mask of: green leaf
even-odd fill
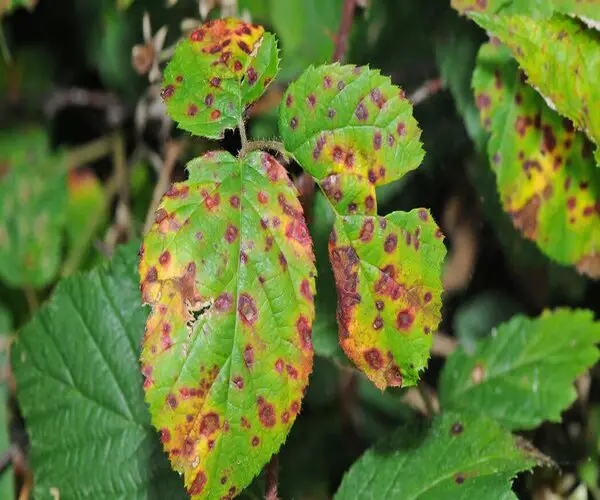
[[[8,376],[9,371],[8,360],[8,351],[12,329],[12,319],[8,310],[0,303],[0,453],[8,452],[11,446],[9,431],[10,422]],[[0,498],[7,499],[15,499],[14,471],[13,466],[9,464],[0,476]]]
[[[590,145],[582,134],[575,132],[570,121],[561,117],[545,105],[542,98],[525,83],[506,48],[487,43],[481,48],[473,82],[483,125],[493,132],[488,147],[491,166],[496,172],[498,189],[504,210],[512,217],[514,225],[529,239],[534,240],[545,254],[563,265],[575,265],[579,272],[595,277],[600,277],[600,255],[596,252],[600,241],[600,218],[597,201],[600,190],[600,171],[596,167],[590,153]]]
[[[146,405],[143,400],[142,379],[137,361],[146,314],[142,307],[135,273],[136,247],[132,245],[118,250],[110,265],[97,268],[90,272],[63,280],[57,286],[53,298],[38,311],[32,320],[21,332],[12,350],[11,361],[17,385],[18,402],[24,415],[31,444],[31,458],[35,481],[33,494],[37,498],[50,498],[52,489],[58,490],[61,498],[77,498],[146,499],[154,495],[158,498],[182,498],[182,488],[179,478],[170,470],[168,462],[160,449],[158,437],[150,424]]]
[[[492,338],[480,341],[472,354],[467,354],[461,347],[448,359],[441,376],[440,401],[443,408],[457,408],[482,412],[512,429],[527,429],[536,427],[545,420],[560,422],[560,413],[576,399],[576,392],[573,386],[574,379],[595,363],[600,356],[596,345],[600,340],[600,323],[594,322],[592,311],[559,309],[553,312],[546,312],[535,320],[520,315],[498,327]]]
[[[13,10],[17,8],[22,7],[26,8],[31,11],[36,5],[38,0],[2,0],[0,3],[0,17],[4,14],[9,13]]]
[[[310,67],[288,89],[281,103],[279,126],[285,147],[307,171],[319,182],[338,212],[348,214],[375,214],[377,210],[374,187],[390,183],[419,166],[424,155],[419,139],[421,131],[412,115],[412,107],[401,89],[391,84],[390,79],[366,67],[332,65]]]
[[[415,385],[428,360],[432,339],[431,333],[436,329],[440,320],[441,298],[441,267],[445,254],[441,232],[426,209],[417,209],[408,213],[395,212],[383,217],[357,216],[338,217],[330,238],[329,253],[337,287],[339,335],[340,344],[348,356],[369,378],[380,389],[390,386],[408,386]]]
[[[343,7],[343,0],[329,0],[325,2],[318,0],[268,0],[270,17],[272,24],[282,43],[283,56],[282,61],[282,76],[289,79],[295,77],[311,64],[317,65],[328,63],[332,58],[335,46],[335,36],[339,29]]]
[[[0,133],[0,203],[2,214],[0,222],[0,276],[13,286],[29,285],[35,287],[41,287],[52,281],[57,272],[61,258],[62,230],[66,220],[67,187],[66,168],[63,154],[50,154],[46,133],[42,129],[33,128],[29,129],[16,129]]]
[[[600,73],[600,45],[597,31],[582,29],[581,24],[567,16],[556,15],[549,20],[539,21],[523,16],[488,16],[480,14],[472,14],[472,18],[481,26],[496,36],[511,49],[513,55],[527,75],[529,83],[534,86],[559,113],[573,121],[576,128],[583,131],[596,145],[600,145],[600,115],[597,111],[600,107],[600,87],[597,83],[597,78]],[[600,165],[600,154],[597,149],[597,160]]]
[[[518,472],[531,469],[540,460],[531,446],[518,440],[491,419],[451,412],[446,412],[435,418],[430,429],[415,424],[398,429],[394,434],[366,452],[345,476],[339,490],[335,496],[335,500],[382,498],[399,498],[406,500],[516,499],[510,488],[511,481]]]
[[[483,1],[479,0],[452,0],[451,4],[456,9],[463,13],[484,13],[488,15],[495,14],[523,14],[533,18],[540,19],[551,17],[554,12],[562,13],[580,17],[584,21],[591,24],[595,21],[600,20],[600,0],[594,0],[487,0]]]
[[[167,106],[169,115],[178,123],[179,127],[196,135],[212,138],[222,138],[224,130],[236,128],[241,120],[246,107],[260,97],[278,72],[279,60],[276,38],[259,26],[229,18],[210,21],[197,29],[178,44],[174,55],[165,71],[161,95]]]
[[[297,415],[312,366],[311,326],[314,318],[315,271],[312,244],[295,191],[284,168],[268,154],[256,152],[238,160],[226,152],[210,153],[189,163],[189,181],[171,186],[157,211],[154,225],[144,240],[140,270],[143,300],[153,307],[147,323],[142,358],[147,400],[155,427],[161,430],[163,442],[175,470],[184,473],[186,488],[194,498],[202,494],[214,499],[241,491],[283,443]]]

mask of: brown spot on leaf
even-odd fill
[[[300,315],[296,323],[296,328],[298,332],[300,340],[300,345],[306,350],[312,350],[312,328],[310,323],[308,319],[304,315]]]
[[[485,377],[485,370],[483,364],[479,363],[477,363],[473,369],[471,373],[471,379],[473,383],[473,384],[477,385],[481,383],[484,379]]]
[[[380,351],[376,348],[372,348],[363,352],[363,356],[370,368],[376,370],[380,370],[383,366],[384,360],[382,355]]]
[[[227,242],[231,244],[232,243],[237,239],[238,233],[239,232],[237,227],[231,224],[229,224],[226,229],[225,234],[225,238]]]
[[[201,494],[207,481],[207,476],[203,471],[199,471],[196,476],[194,480],[190,486],[187,490],[187,493],[191,496],[197,495]]]
[[[464,428],[462,424],[459,422],[455,422],[451,427],[450,431],[452,435],[459,435],[463,432]]]
[[[258,311],[254,299],[247,293],[242,293],[238,300],[238,310],[240,318],[246,325],[252,326],[256,322],[258,315]]]
[[[265,427],[270,428],[274,426],[276,422],[275,410],[273,405],[265,401],[261,395],[257,400],[258,406],[258,416],[260,421]]]
[[[359,236],[360,240],[365,243],[371,241],[374,231],[374,223],[373,219],[369,218],[364,221]]]
[[[390,233],[386,238],[384,242],[384,248],[385,252],[390,253],[391,253],[396,249],[397,245],[397,235],[394,233]]]
[[[254,351],[253,347],[249,344],[245,347],[244,351],[243,356],[245,364],[248,369],[252,369],[251,368],[254,362]]]
[[[357,106],[355,110],[355,116],[356,116],[358,120],[363,121],[367,120],[369,115],[369,114],[366,107],[362,101],[357,105]]]
[[[397,314],[396,322],[399,330],[405,331],[409,330],[412,326],[415,318],[411,310],[407,309],[404,309]]]

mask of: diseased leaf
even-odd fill
[[[53,280],[60,264],[61,254],[62,230],[66,220],[67,190],[66,168],[63,154],[51,154],[48,148],[48,138],[42,129],[18,129],[0,133],[0,205],[2,212],[0,223],[0,276],[9,283],[15,286],[27,285],[40,288]]]
[[[224,130],[236,128],[242,118],[246,106],[260,97],[277,73],[280,65],[276,38],[259,26],[246,23],[236,19],[229,18],[210,21],[198,28],[178,44],[175,52],[165,71],[161,95],[166,104],[170,116],[177,122],[179,127],[194,134],[211,138],[222,138]]]
[[[329,254],[335,277],[338,296],[337,314],[340,344],[348,356],[369,378],[380,389],[390,386],[409,386],[417,384],[420,372],[426,365],[432,340],[431,332],[435,330],[440,320],[441,298],[441,266],[445,253],[441,232],[426,209],[419,209],[408,212],[394,212],[385,217],[355,216],[338,217],[329,241]]]
[[[418,424],[401,427],[391,436],[369,450],[351,468],[344,478],[334,499],[341,500],[398,498],[404,500],[435,500],[516,499],[509,487],[516,473],[533,468],[541,460],[531,445],[518,440],[490,418],[452,412],[446,412],[435,418],[429,430]]]
[[[499,326],[493,337],[479,341],[474,352],[468,355],[461,347],[448,359],[441,376],[440,401],[444,408],[464,409],[484,413],[512,429],[528,429],[536,427],[545,420],[560,422],[560,414],[576,399],[576,392],[573,386],[574,379],[598,360],[599,352],[596,345],[600,340],[600,323],[594,322],[592,311],[559,309],[553,312],[547,311],[537,319],[530,319],[520,315]]]
[[[34,498],[52,499],[51,489],[59,492],[60,498],[162,499],[183,498],[182,482],[170,469],[168,461],[161,450],[157,434],[150,424],[147,409],[143,399],[142,380],[137,361],[146,313],[142,307],[135,272],[137,246],[131,245],[118,250],[110,265],[97,268],[88,273],[64,279],[59,283],[51,300],[40,308],[31,322],[20,333],[12,349],[11,360],[17,387],[18,403],[24,415],[31,444],[31,458],[34,475]]]
[[[495,14],[522,14],[533,18],[540,19],[551,17],[554,12],[566,14],[579,17],[587,23],[593,24],[596,21],[600,21],[600,0],[482,0],[452,0],[451,2],[453,7],[463,13],[484,13],[488,15]]]
[[[580,272],[592,277],[600,277],[600,218],[597,201],[600,197],[600,173],[591,156],[590,145],[582,134],[575,132],[570,121],[561,117],[545,105],[542,98],[525,83],[507,49],[487,43],[481,48],[473,81],[477,103],[480,108],[482,122],[492,133],[488,148],[491,166],[496,171],[498,189],[503,207],[513,219],[513,223],[527,238],[535,241],[544,253],[561,264],[575,265]]]
[[[240,160],[225,152],[208,154],[189,163],[189,181],[172,186],[163,199],[151,230],[145,238],[140,263],[140,278],[144,301],[153,307],[147,323],[142,358],[147,400],[155,427],[161,430],[163,443],[175,470],[184,473],[186,487],[192,497],[220,498],[241,491],[280,447],[297,415],[312,366],[311,326],[314,318],[315,268],[311,241],[295,191],[284,168],[268,154],[255,152]]]
[[[420,130],[412,114],[412,107],[401,89],[391,84],[390,79],[365,67],[333,65],[310,67],[288,89],[282,100],[279,125],[285,147],[307,171],[318,181],[338,212],[346,214],[375,214],[377,210],[374,186],[388,184],[419,166],[424,154],[419,140]]]
[[[550,106],[561,114],[572,120],[576,128],[583,131],[596,145],[600,145],[600,114],[596,110],[600,109],[600,87],[597,82],[600,71],[600,45],[597,31],[583,29],[580,23],[566,16],[556,15],[551,19],[540,22],[525,16],[488,16],[480,14],[472,14],[472,18],[481,26],[491,32],[510,48],[513,55],[527,75],[529,83],[535,87],[546,99]],[[600,154],[596,149],[596,160],[600,165]]]

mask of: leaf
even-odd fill
[[[270,18],[274,29],[281,40],[283,53],[282,64],[282,77],[288,79],[295,77],[311,64],[317,65],[328,63],[332,58],[335,46],[335,36],[339,29],[343,7],[343,0],[330,0],[326,2],[319,0],[288,0],[284,2],[277,0],[268,0]]]
[[[424,429],[416,424],[400,428],[390,437],[369,450],[347,472],[335,497],[335,500],[381,498],[399,498],[403,500],[490,499],[516,499],[510,488],[511,480],[518,472],[531,469],[540,460],[531,446],[518,440],[489,418],[451,412],[446,412],[434,419],[430,429]]]
[[[338,297],[337,314],[340,344],[348,356],[369,378],[379,389],[389,386],[409,386],[417,384],[420,372],[426,365],[432,340],[431,334],[440,322],[441,296],[441,266],[445,253],[441,232],[426,209],[419,209],[408,212],[394,212],[385,217],[351,216],[337,218],[329,243],[329,254],[336,281]]]
[[[600,0],[594,0],[482,0],[452,0],[452,6],[456,9],[463,13],[484,13],[488,15],[495,14],[523,14],[533,18],[540,19],[551,17],[554,12],[567,14],[580,17],[583,21],[596,21],[600,20]]]
[[[576,399],[576,392],[573,386],[574,379],[595,363],[599,357],[598,348],[594,345],[600,341],[600,323],[594,322],[592,311],[560,309],[553,312],[546,312],[536,320],[520,315],[499,326],[493,337],[480,341],[472,354],[467,354],[461,347],[448,359],[441,376],[440,399],[442,407],[479,411],[486,414],[511,429],[528,429],[536,427],[545,420],[560,422],[560,413]]]
[[[296,159],[320,184],[337,211],[346,214],[375,214],[377,210],[374,187],[390,183],[419,166],[424,155],[419,139],[420,131],[412,114],[412,107],[401,89],[391,84],[390,79],[365,67],[334,65],[310,67],[288,89],[281,103],[279,126],[285,147]]]
[[[9,377],[8,355],[7,356],[12,328],[12,319],[8,310],[0,302],[0,453],[4,453],[8,452],[11,446],[9,428],[11,418],[9,410],[9,390],[7,382]],[[0,477],[0,498],[7,499],[15,499],[14,470],[10,462]]]
[[[279,64],[277,42],[274,36],[259,26],[229,18],[210,21],[200,27],[179,43],[165,73],[161,95],[167,106],[169,115],[178,123],[179,127],[196,135],[212,138],[221,138],[225,130],[237,127],[242,118],[246,106],[260,97],[278,72]]]
[[[40,308],[32,320],[21,332],[12,350],[11,361],[16,380],[18,401],[24,416],[31,443],[31,457],[35,481],[33,496],[37,498],[51,498],[51,490],[57,490],[62,498],[112,498],[116,499],[183,498],[179,477],[171,471],[167,459],[161,451],[157,435],[150,425],[147,408],[143,401],[142,380],[137,361],[146,313],[141,306],[135,271],[136,247],[130,245],[118,250],[110,265],[97,268],[88,273],[64,279],[59,283],[51,300]]]
[[[513,55],[527,75],[529,84],[535,87],[542,94],[553,109],[572,120],[576,128],[583,131],[596,145],[600,145],[600,113],[596,112],[600,107],[600,88],[597,84],[597,77],[600,72],[600,45],[597,32],[584,29],[574,20],[564,16],[556,15],[551,19],[540,22],[525,16],[487,16],[479,14],[472,14],[472,18],[481,26],[491,32],[510,48]],[[597,149],[596,161],[600,164],[600,154]]]
[[[189,163],[189,181],[172,186],[163,199],[152,228],[143,242],[140,275],[143,299],[153,307],[147,323],[142,357],[146,394],[154,426],[162,431],[162,439],[174,469],[183,473],[188,492],[195,498],[201,495],[217,498],[241,491],[280,447],[296,417],[312,366],[311,326],[314,318],[315,269],[311,241],[295,191],[284,168],[268,154],[255,152],[239,160],[224,151],[208,154]]]
[[[66,220],[67,185],[64,155],[49,153],[47,135],[42,129],[31,128],[29,129],[16,129],[0,133],[0,197],[3,217],[0,221],[0,276],[13,286],[27,285],[40,288],[52,281],[56,274],[60,263],[61,255],[62,230]]]
[[[505,48],[487,44],[481,48],[473,81],[477,102],[480,108],[482,123],[493,132],[488,147],[491,166],[496,171],[498,189],[503,207],[513,219],[513,223],[527,238],[535,241],[543,252],[563,265],[575,265],[580,273],[593,277],[600,277],[600,255],[596,252],[600,241],[600,220],[597,203],[600,193],[600,173],[590,155],[590,148],[583,135],[575,132],[570,121],[561,117],[545,105],[541,97],[525,83]]]

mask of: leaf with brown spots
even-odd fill
[[[193,497],[217,498],[241,491],[279,449],[297,415],[312,366],[313,353],[311,335],[314,316],[315,272],[312,244],[296,192],[284,168],[269,154],[255,152],[240,160],[225,152],[209,153],[188,163],[189,180],[172,186],[157,209],[154,225],[143,242],[139,269],[143,301],[151,305],[141,358],[146,394],[154,426],[161,431],[163,443],[174,469],[184,474],[187,489]]]
[[[401,89],[393,85],[388,77],[366,67],[331,65],[308,68],[288,89],[280,105],[279,126],[285,147],[309,174],[317,180],[338,212],[346,214],[376,214],[375,187],[393,182],[419,166],[424,154],[419,138],[421,133],[416,121],[412,116],[412,106]]]
[[[600,153],[598,149],[600,142],[600,88],[597,81],[600,70],[600,37],[597,31],[583,28],[582,24],[571,18],[558,14],[547,20],[540,21],[524,16],[488,16],[481,14],[472,14],[472,18],[481,26],[497,37],[510,48],[513,56],[527,75],[528,83],[533,86],[543,95],[550,106],[562,115],[570,119],[578,130],[582,130],[596,145],[596,160],[600,166]],[[595,12],[600,13],[599,2]]]
[[[533,429],[546,420],[560,422],[562,412],[574,402],[577,396],[573,382],[577,377],[597,362],[600,354],[596,344],[600,343],[600,322],[595,322],[591,311],[559,309],[555,311],[547,311],[538,318],[532,319],[519,315],[498,326],[494,336],[478,342],[473,352],[468,353],[461,347],[451,355],[444,367],[440,381],[440,402],[443,407],[483,413],[511,429]]]
[[[358,216],[337,217],[329,244],[329,254],[334,273],[338,296],[337,316],[339,327],[339,339],[342,347],[348,356],[369,378],[380,389],[390,386],[414,386],[427,363],[432,340],[432,332],[436,329],[441,318],[441,266],[445,253],[441,232],[426,209],[417,209],[408,213],[395,212],[384,217]]]
[[[491,165],[496,174],[498,189],[503,207],[511,215],[514,224],[527,238],[535,241],[543,252],[561,264],[575,265],[580,272],[592,277],[600,277],[600,203],[600,174],[590,153],[590,145],[583,134],[576,132],[571,123],[546,106],[541,96],[525,83],[507,49],[488,43],[481,48],[473,81],[476,100],[482,110],[482,122],[492,133],[488,148]]]
[[[49,149],[48,137],[43,130],[33,128],[7,131],[0,133],[0,203],[2,215],[0,222],[0,276],[13,286],[26,286],[41,287],[51,282],[55,277],[61,262],[61,254],[64,228],[67,220],[67,172],[63,153],[52,154]]]
[[[279,57],[276,38],[259,26],[230,18],[210,21],[195,30],[179,43],[174,54],[165,71],[161,96],[166,104],[169,115],[178,123],[179,127],[196,135],[212,138],[221,138],[225,130],[237,127],[247,106],[259,98],[276,75],[279,68]]]
[[[407,500],[501,500],[516,499],[510,488],[513,479],[518,472],[528,470],[548,460],[527,442],[512,435],[496,422],[488,417],[450,411],[442,413],[430,422],[416,421],[402,427],[366,452],[346,473],[334,500],[398,499]]]

